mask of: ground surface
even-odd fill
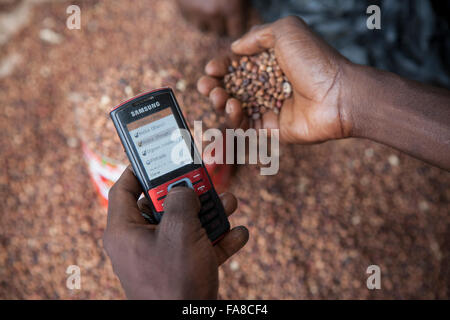
[[[0,298],[29,298],[100,299],[123,298],[123,293],[102,248],[101,238],[106,222],[105,210],[100,205],[82,157],[81,140],[93,144],[100,152],[115,157],[117,142],[107,121],[85,125],[83,115],[94,111],[104,120],[110,106],[132,94],[162,84],[174,86],[190,121],[201,118],[211,127],[222,120],[210,111],[208,101],[195,92],[195,82],[201,74],[204,63],[228,43],[198,32],[183,21],[170,1],[123,1],[81,1],[82,30],[68,30],[65,26],[67,2],[56,2],[23,6],[16,12],[17,32],[2,32],[0,47],[0,160]],[[448,298],[450,233],[449,228],[450,174],[370,141],[347,140],[314,146],[282,146],[280,170],[277,176],[262,177],[257,166],[240,167],[230,188],[240,199],[239,211],[231,219],[232,225],[243,224],[249,227],[251,235],[248,245],[220,268],[221,298],[268,298],[279,299],[330,298]],[[382,273],[382,290],[370,291],[366,288],[366,268],[372,264],[380,265]],[[82,290],[72,291],[66,288],[66,268],[73,264],[81,266]],[[17,5],[12,4],[1,9],[10,13]],[[116,159],[123,159],[120,147]]]

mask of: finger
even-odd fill
[[[150,201],[145,197],[144,197],[140,199],[139,199],[137,203],[138,207],[140,211],[146,213],[150,213],[152,212],[151,205]]]
[[[278,129],[279,127],[279,118],[277,114],[270,110],[263,114],[262,119],[262,126],[264,129],[268,129],[268,133],[270,134],[271,129]]]
[[[112,223],[115,224],[124,224],[132,222],[137,223],[145,223],[145,219],[141,215],[137,205],[137,201],[142,192],[142,189],[139,182],[132,171],[130,166],[128,166],[117,181],[110,190],[108,196],[108,224]]]
[[[223,111],[224,108],[226,103],[229,96],[225,89],[221,87],[215,87],[210,93],[209,97],[212,103],[216,110]]]
[[[234,98],[231,98],[226,101],[225,109],[227,125],[231,128],[239,128],[241,123],[244,116],[243,109],[241,104],[239,100]]]
[[[156,229],[157,225],[157,221],[154,217],[152,206],[150,202],[146,197],[139,199],[137,203],[141,215],[144,214],[148,216],[146,220],[148,224],[148,228],[153,230]]]
[[[265,25],[261,25],[255,26],[247,33],[239,39],[232,43],[231,47],[233,52],[240,55],[252,55],[263,51],[270,48],[274,47],[275,43],[275,37],[272,31],[271,24],[267,24]]]
[[[242,248],[247,242],[249,238],[249,233],[246,227],[242,226],[234,227],[220,242],[218,242],[214,248],[217,256],[219,265],[223,264],[226,260]]]
[[[250,117],[248,117],[248,126],[249,128],[253,128],[254,126],[254,120]]]
[[[223,193],[219,196],[224,207],[226,215],[229,216],[236,210],[238,203],[237,199],[236,198],[232,193],[226,192],[224,193]]]
[[[203,76],[198,80],[197,85],[197,89],[202,95],[209,96],[210,92],[216,87],[217,87],[221,86],[221,82],[217,79],[209,76]]]
[[[217,57],[209,61],[205,67],[205,73],[210,76],[222,78],[221,77],[228,73],[228,66],[230,65],[231,61],[229,56],[225,55],[223,56]]]
[[[254,122],[253,128],[258,131],[259,130],[262,128],[262,123],[260,117],[259,119],[255,119]]]
[[[200,220],[198,218],[198,214],[200,210],[200,202],[196,193],[192,189],[184,187],[175,187],[170,190],[164,202],[164,213],[158,230],[159,234],[167,235],[171,237],[175,236],[181,239],[187,236],[195,233],[201,230]]]
[[[241,122],[239,126],[239,128],[242,128],[245,132],[249,127],[249,118],[246,113],[245,115],[245,113],[243,109],[243,114]]]

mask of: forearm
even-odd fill
[[[341,101],[347,110],[348,119],[351,124],[351,136],[366,138],[385,144],[418,158],[450,171],[450,91],[425,85],[402,78],[394,74],[377,70],[372,68],[352,65],[344,68],[343,72],[346,79]]]

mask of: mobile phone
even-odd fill
[[[110,115],[137,178],[142,186],[144,194],[151,203],[153,216],[143,214],[146,219],[153,223],[159,223],[164,212],[164,200],[172,187],[183,186],[193,189],[199,197],[201,204],[199,218],[210,240],[215,244],[228,232],[230,226],[221,201],[217,194],[192,137],[183,115],[172,90],[166,87],[140,94],[118,105],[110,111]],[[183,134],[176,134],[180,129],[185,129]]]

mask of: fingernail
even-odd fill
[[[228,115],[229,114],[232,112],[232,108],[230,103],[227,103],[225,107],[225,111]]]

